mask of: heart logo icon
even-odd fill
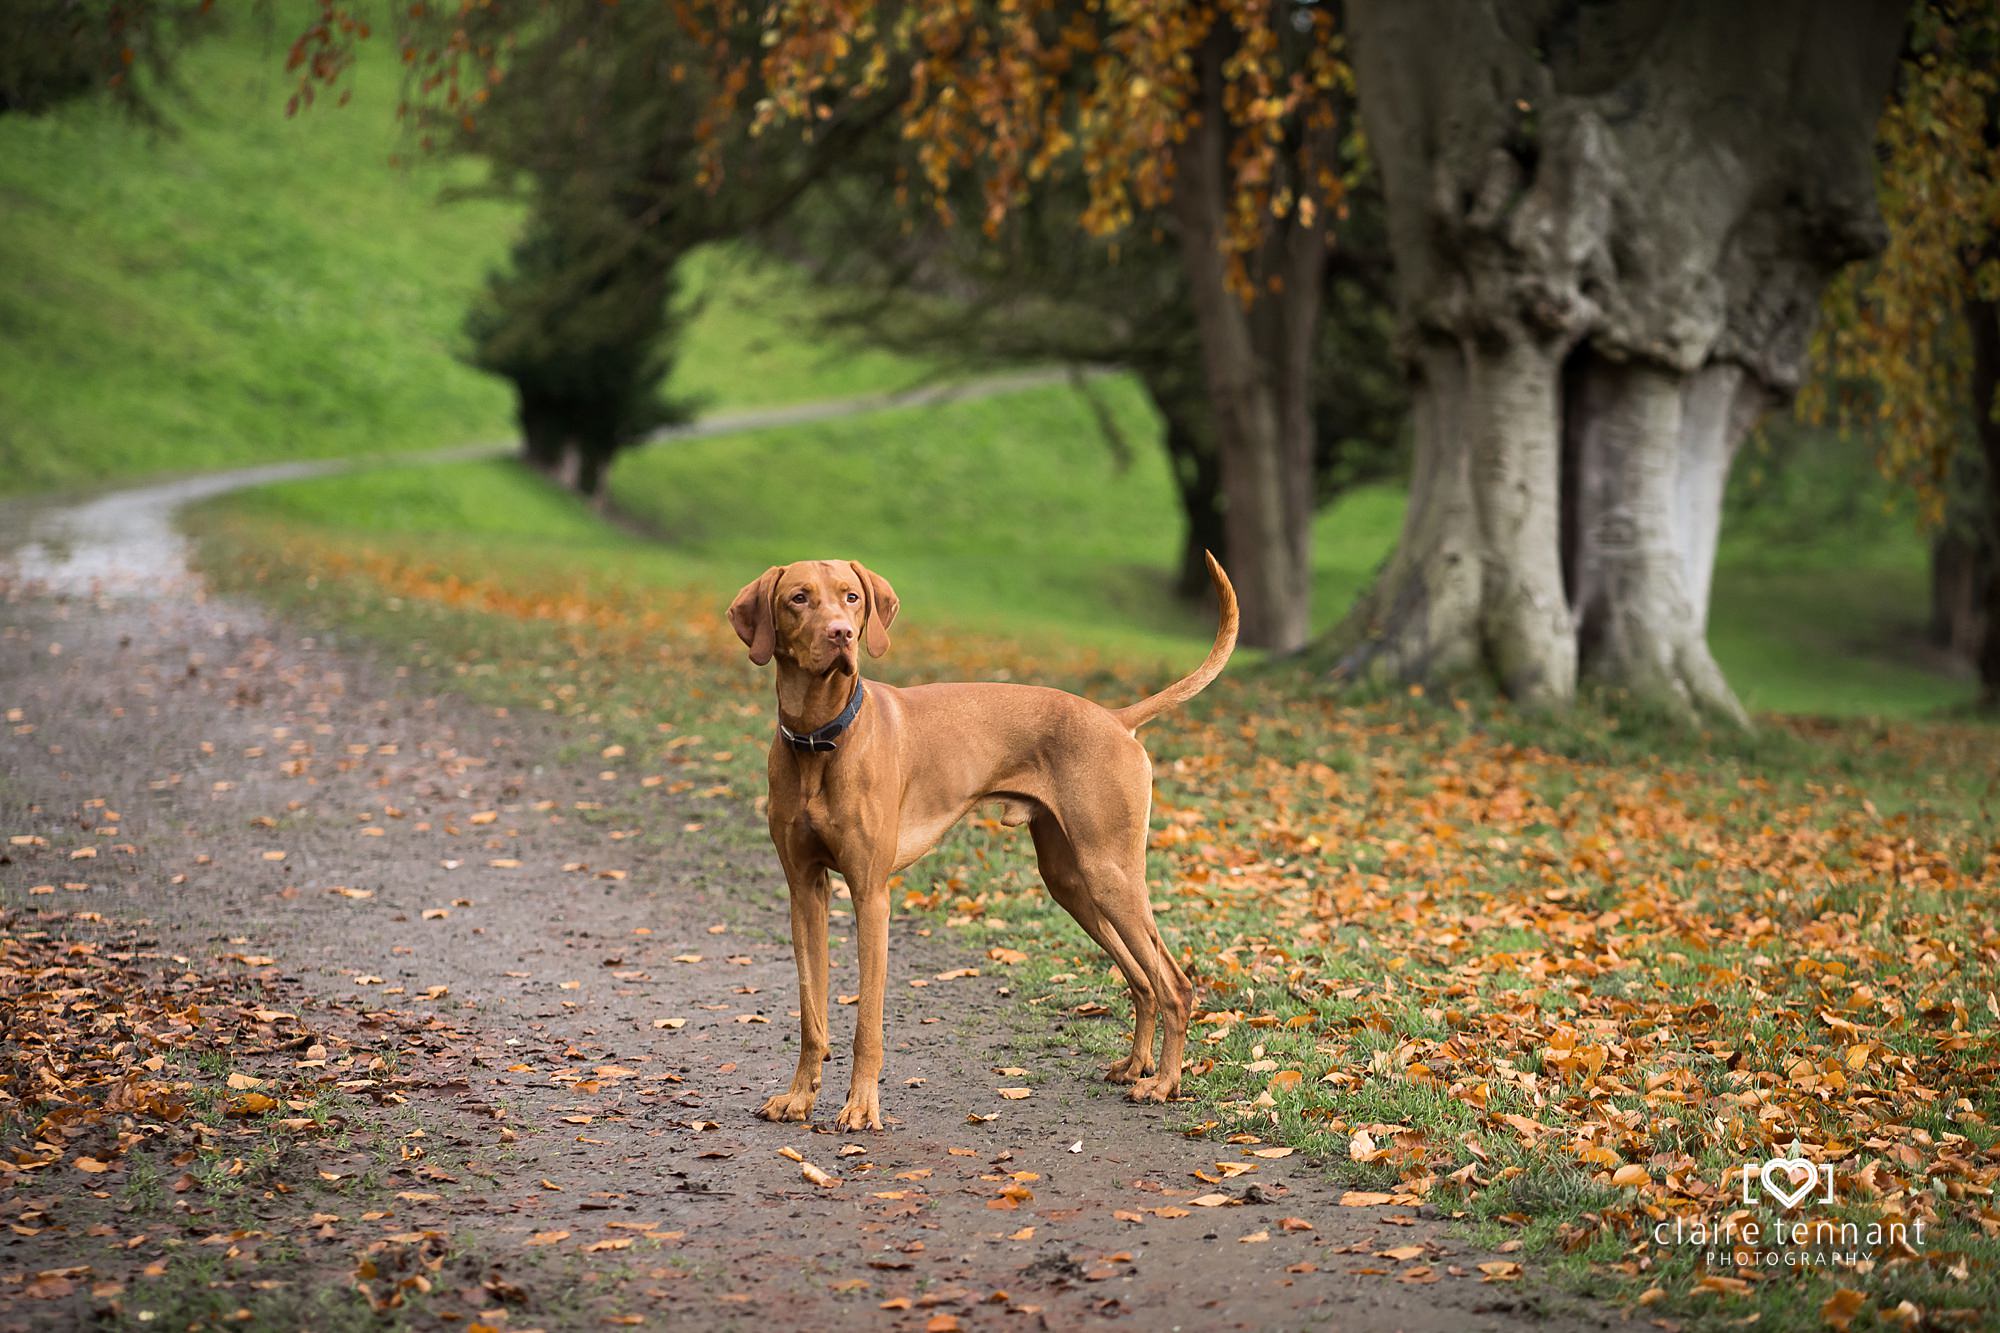
[[[1785,1208],[1792,1208],[1812,1193],[1818,1182],[1818,1168],[1812,1163],[1800,1157],[1782,1157],[1771,1159],[1763,1164],[1760,1173],[1760,1180],[1765,1191]],[[1796,1176],[1804,1172],[1804,1183],[1796,1183]]]

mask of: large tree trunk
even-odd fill
[[[1898,0],[1775,0],[1760,6],[1640,0],[1584,5],[1557,0],[1354,0],[1348,11],[1362,111],[1385,188],[1403,342],[1416,396],[1417,460],[1401,547],[1333,641],[1343,671],[1422,681],[1472,670],[1527,701],[1564,703],[1581,675],[1687,713],[1744,720],[1705,644],[1723,485],[1738,443],[1761,409],[1795,388],[1819,293],[1834,270],[1880,246],[1871,157],[1875,122],[1893,72],[1904,8]]]
[[[1706,646],[1706,590],[1713,559],[1723,481],[1736,443],[1722,439],[1740,367],[1713,365],[1686,379],[1654,364],[1607,362],[1586,351],[1567,405],[1568,456],[1573,460],[1573,560],[1570,584],[1575,599],[1581,672],[1688,710],[1709,711],[1745,724],[1747,719]]]
[[[1554,353],[1542,344],[1467,346],[1433,340],[1419,353],[1420,374],[1412,385],[1415,449],[1410,501],[1396,553],[1373,589],[1335,634],[1348,648],[1345,669],[1385,681],[1450,679],[1488,666],[1512,696],[1528,702],[1561,702],[1574,689],[1576,650],[1557,545],[1547,537],[1558,530],[1558,391]]]
[[[1985,617],[1989,562],[1994,558],[1990,542],[1983,533],[1966,532],[1955,527],[1938,534],[1931,552],[1931,610],[1929,634],[1934,645],[1970,665],[1978,662],[1985,635]]]
[[[1225,158],[1225,118],[1221,98],[1221,31],[1203,47],[1201,119],[1180,146],[1173,203],[1179,243],[1200,341],[1217,447],[1231,575],[1241,604],[1243,643],[1284,653],[1304,648],[1310,629],[1310,536],[1313,430],[1309,376],[1321,297],[1326,238],[1323,227],[1284,223],[1267,249],[1278,291],[1259,291],[1249,305],[1231,286],[1226,248],[1230,179]]]
[[[561,467],[564,449],[563,431],[559,418],[534,394],[517,384],[517,417],[522,432],[523,462],[546,474],[555,475]]]
[[[1197,375],[1190,376],[1169,365],[1143,366],[1139,374],[1163,423],[1166,449],[1184,520],[1182,551],[1175,582],[1175,594],[1186,602],[1209,596],[1212,584],[1206,569],[1205,552],[1212,552],[1227,566],[1230,562],[1224,525],[1219,461],[1211,427],[1208,404]]]
[[[1971,382],[1973,414],[1984,466],[1984,511],[1981,524],[1986,546],[1983,626],[1976,661],[1981,687],[1980,705],[1989,710],[2000,709],[2000,422],[1994,415],[2000,407],[2000,302],[1975,300],[1968,303],[1967,316],[1973,351]]]
[[[1450,679],[1475,671],[1484,658],[1477,627],[1483,601],[1483,567],[1467,450],[1463,448],[1466,377],[1463,353],[1454,345],[1438,342],[1423,349],[1412,385],[1413,460],[1408,504],[1396,549],[1372,588],[1356,604],[1334,636],[1348,651],[1344,669],[1361,677],[1387,682]]]

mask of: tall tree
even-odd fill
[[[830,282],[836,324],[858,328],[870,341],[973,368],[1057,362],[1131,370],[1156,409],[1184,520],[1176,591],[1190,601],[1212,596],[1205,551],[1232,564],[1214,422],[1206,387],[1199,331],[1183,279],[1180,250],[1160,228],[1138,227],[1107,240],[1078,234],[1088,191],[1072,172],[1052,176],[1010,211],[993,235],[927,222],[924,208],[894,217],[880,194],[879,180],[894,173],[894,159],[878,153],[849,164],[784,231],[783,248]],[[1405,401],[1388,342],[1391,314],[1379,194],[1362,182],[1347,198],[1352,214],[1328,263],[1313,373],[1311,503],[1316,510],[1351,485],[1389,475],[1399,467]],[[1122,457],[1132,449],[1108,415],[1100,414],[1109,446]],[[961,183],[953,207],[977,206]]]
[[[972,176],[981,184],[982,224],[992,231],[1065,161],[1078,165],[1088,192],[1080,223],[1096,236],[1123,232],[1142,217],[1171,236],[1195,325],[1244,642],[1288,652],[1306,644],[1309,620],[1315,365],[1330,233],[1344,194],[1352,147],[1343,117],[1348,81],[1326,7],[1292,0],[1232,0],[1217,4],[1136,5],[1082,0],[1026,0],[1005,6],[904,4],[881,0],[780,0],[768,8],[755,52],[737,57],[735,81],[767,87],[756,118],[814,127],[825,114],[900,77],[907,84],[896,110],[914,159],[898,190],[923,189],[949,214],[954,182]]]
[[[646,245],[646,234],[599,197],[549,181],[540,188],[523,236],[512,250],[510,267],[493,275],[486,295],[468,315],[472,365],[507,379],[515,390],[524,461],[589,497],[597,498],[613,455],[661,426],[688,418],[687,407],[663,395],[681,319],[672,308],[673,262]]]
[[[1879,193],[1888,223],[1888,245],[1877,262],[1848,272],[1827,295],[1827,323],[1815,349],[1823,372],[1800,403],[1803,415],[1872,431],[1883,474],[1917,492],[1924,521],[1936,531],[1936,594],[1945,640],[1971,650],[1987,707],[2000,707],[2000,140],[2000,7],[1988,0],[1935,0],[1919,5],[1898,79],[1898,98],[1880,124]]]
[[[505,376],[516,386],[525,457],[594,495],[613,451],[684,410],[661,397],[659,380],[671,365],[679,317],[669,309],[677,266],[699,245],[752,234],[779,221],[831,168],[883,130],[894,94],[859,99],[817,121],[812,136],[753,135],[747,121],[717,116],[717,106],[734,96],[758,97],[753,72],[730,63],[731,53],[757,46],[755,23],[742,14],[705,15],[688,6],[603,4],[598,0],[492,0],[473,6],[409,6],[391,29],[408,71],[405,110],[424,149],[477,156],[492,166],[490,189],[532,201],[530,229],[469,319],[473,362]],[[369,33],[348,4],[325,0],[292,49],[301,105],[342,78]]]
[[[461,17],[414,16],[401,36],[409,44],[508,39],[506,58],[467,105],[419,100],[415,111],[421,131],[454,151],[479,156],[491,166],[491,188],[527,197],[531,208],[523,235],[468,317],[472,364],[508,379],[515,390],[525,461],[594,498],[616,451],[688,413],[663,395],[662,383],[672,366],[680,318],[670,307],[677,265],[711,233],[710,199],[691,179],[701,142],[690,126],[708,97],[704,90],[666,77],[672,67],[700,54],[663,14],[634,7],[600,7],[556,21],[516,29],[517,15],[486,15],[508,26],[487,31]]]
[[[1398,550],[1335,640],[1344,671],[1412,680],[1484,672],[1516,698],[1559,705],[1572,698],[1579,673],[1688,712],[1744,719],[1705,641],[1722,484],[1740,440],[1761,411],[1797,388],[1817,301],[1831,275],[1882,245],[1870,154],[1905,15],[1898,0],[1788,0],[1753,6],[1661,0],[1353,0],[1348,12],[1362,112],[1387,196],[1405,355],[1412,374],[1417,447],[1410,503]]]
[[[96,94],[109,96],[142,120],[158,118],[152,91],[169,77],[175,53],[213,25],[213,0],[9,0],[0,7],[0,114],[38,114],[72,99]]]

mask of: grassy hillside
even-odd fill
[[[233,513],[366,549],[424,555],[438,566],[645,595],[697,588],[720,600],[768,563],[831,555],[861,559],[890,575],[899,590],[906,624],[941,633],[1005,638],[1031,653],[1064,649],[1106,654],[1159,672],[1186,667],[1213,633],[1205,614],[1180,607],[1165,592],[1178,548],[1179,519],[1162,452],[1143,448],[1123,471],[1099,438],[1090,408],[1069,388],[1043,388],[931,409],[905,409],[793,428],[653,446],[623,456],[609,482],[618,505],[662,538],[655,543],[601,525],[583,508],[507,464],[454,464],[383,471],[272,488],[228,502]],[[1718,657],[1752,711],[1918,717],[1969,700],[1971,683],[1945,674],[1921,648],[1924,549],[1904,517],[1874,510],[1842,520],[1833,501],[1769,489],[1751,511],[1737,515],[1718,570],[1712,637]],[[1354,492],[1322,514],[1316,524],[1316,627],[1337,621],[1394,542],[1402,493],[1384,485]],[[1158,427],[1136,387],[1114,379],[1101,390],[1129,438],[1147,440]]]
[[[662,539],[654,542],[602,523],[584,507],[507,462],[414,465],[263,489],[228,500],[227,511],[382,549],[432,552],[440,565],[482,569],[557,569],[580,584],[621,584],[634,591],[707,586],[724,595],[769,563],[836,554],[863,560],[891,574],[908,624],[1051,643],[1184,668],[1214,632],[1207,613],[1182,607],[1167,594],[1168,573],[1178,555],[1179,519],[1163,452],[1144,449],[1122,470],[1100,438],[1089,406],[1069,387],[1049,387],[930,408],[900,409],[805,426],[649,446],[621,457],[609,481],[617,506]],[[1319,623],[1337,619],[1392,539],[1403,501],[1385,486],[1358,492],[1322,516],[1318,528]],[[1109,381],[1101,391],[1131,437],[1145,440],[1155,425],[1142,394],[1126,381]]]
[[[0,116],[0,492],[79,486],[119,477],[290,457],[390,453],[509,435],[510,398],[503,386],[456,363],[459,320],[487,271],[504,257],[519,214],[496,200],[439,203],[442,189],[477,181],[473,163],[391,165],[402,143],[392,115],[401,70],[386,49],[364,51],[349,107],[325,105],[288,121],[281,46],[257,24],[193,50],[183,66],[186,94],[165,104],[175,130],[165,135],[136,126],[102,103],[75,104],[44,120]],[[898,388],[922,370],[899,358],[797,337],[812,308],[781,269],[711,252],[691,267],[685,296],[699,311],[674,389],[720,407]]]
[[[83,484],[117,475],[196,469],[280,457],[401,450],[500,432],[508,400],[498,386],[456,365],[449,350],[466,297],[507,244],[514,211],[491,202],[436,207],[439,187],[466,174],[392,168],[394,71],[381,64],[361,70],[352,106],[285,119],[282,52],[247,30],[196,49],[185,62],[186,97],[168,103],[177,132],[163,136],[133,125],[103,103],[75,104],[44,120],[0,119],[0,478],[9,490]]]

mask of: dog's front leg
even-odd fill
[[[840,1130],[882,1129],[878,1086],[884,1062],[883,1023],[888,961],[888,934],[890,906],[886,867],[871,866],[843,872],[848,882],[856,916],[860,982],[851,1083],[848,1098],[835,1123]]]
[[[758,1114],[772,1121],[805,1121],[810,1117],[821,1081],[822,1066],[829,1053],[828,1023],[828,916],[830,889],[826,867],[794,868],[787,857],[786,873],[790,887],[791,934],[799,980],[801,1035],[798,1063],[789,1090],[768,1100]]]

